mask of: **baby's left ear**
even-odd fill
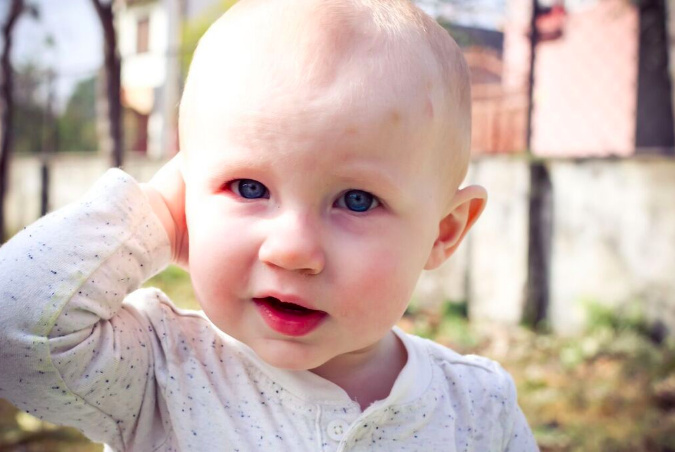
[[[458,191],[453,199],[450,212],[441,221],[439,225],[439,234],[434,244],[427,262],[424,267],[427,271],[438,267],[453,254],[466,234],[481,214],[487,202],[487,192],[483,187],[474,185],[462,189]]]

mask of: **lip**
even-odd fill
[[[253,298],[256,308],[267,325],[276,332],[289,336],[298,337],[306,335],[317,328],[329,316],[326,312],[310,308],[307,304],[295,297],[289,297],[270,295],[266,295],[261,297]],[[294,309],[291,305],[286,308],[282,304],[292,304],[303,309]]]

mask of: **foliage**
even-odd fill
[[[96,126],[96,77],[92,77],[81,81],[77,84],[68,102],[64,112],[58,119],[58,150],[67,151],[95,151],[98,147],[98,140]]]
[[[192,288],[191,281],[188,273],[184,270],[176,266],[171,266],[145,283],[144,287],[154,287],[159,289],[168,295],[170,299],[174,301],[179,307],[186,309],[200,309]]]
[[[552,335],[537,335],[523,330],[509,340],[504,349],[509,350],[502,359],[518,383],[521,406],[530,419],[542,451],[578,452],[585,451],[642,452],[655,451],[671,451],[675,445],[675,348],[672,340],[655,342],[638,304],[612,310],[590,302],[587,306],[589,320],[587,333],[578,337],[559,337]]]
[[[14,132],[13,141],[13,152],[20,153],[39,152],[42,144],[46,114],[44,102],[44,94],[41,88],[44,83],[44,70],[34,63],[30,62],[14,71],[14,102],[12,127]]]
[[[96,126],[95,88],[96,78],[90,78],[82,81],[77,85],[62,114],[57,117],[50,117],[45,104],[47,95],[46,71],[35,63],[29,62],[18,69],[14,75],[14,119],[13,123],[14,133],[14,151],[18,153],[39,153],[45,145],[45,140],[50,134],[47,127],[56,127],[57,143],[52,143],[52,149],[59,151],[94,151],[98,148]]]
[[[0,451],[15,452],[100,452],[103,447],[91,443],[77,431],[73,429],[60,427],[41,421],[27,414],[15,410],[9,403],[0,398]]]
[[[470,327],[468,320],[468,304],[464,301],[457,301],[447,300],[436,310],[420,309],[413,305],[408,308],[400,326],[405,330],[417,335],[431,339],[447,345],[461,353],[468,353],[480,344],[480,337]]]

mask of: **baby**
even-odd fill
[[[206,33],[195,54],[180,108],[181,153],[142,186],[120,170],[110,170],[80,202],[51,214],[24,230],[0,249],[0,395],[38,417],[77,427],[110,450],[149,451],[537,451],[537,447],[517,402],[512,378],[497,364],[481,357],[465,356],[397,329],[421,270],[437,268],[453,253],[484,207],[487,193],[479,186],[458,189],[467,169],[470,144],[470,94],[468,70],[459,49],[441,27],[406,0],[241,0]],[[203,313],[179,310],[159,290],[137,288],[172,261],[188,269]]]

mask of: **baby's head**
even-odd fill
[[[380,341],[403,314],[421,270],[439,266],[455,249],[484,206],[485,192],[476,186],[457,190],[467,170],[470,142],[470,98],[468,70],[459,49],[443,29],[406,0],[241,0],[207,32],[196,51],[180,109],[181,149],[185,153],[186,209],[190,241],[190,269],[195,290],[203,309],[216,326],[250,346],[271,365],[294,369],[313,369],[332,361],[376,353]]]

